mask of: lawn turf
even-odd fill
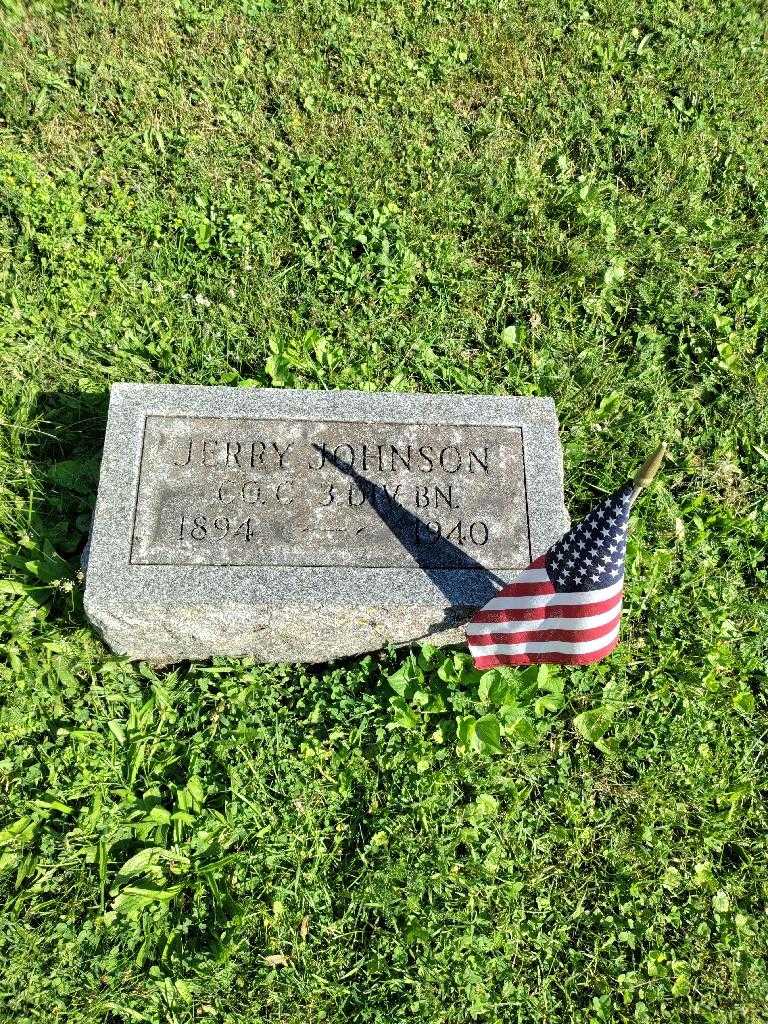
[[[765,340],[768,311],[768,64],[764,10],[756,3],[408,2],[102,2],[6,3],[0,14],[0,560],[0,957],[0,1021],[93,1022],[520,1022],[765,1021],[768,990],[765,605],[768,459]],[[666,470],[636,511],[628,558],[623,644],[603,665],[481,682],[459,655],[388,653],[315,671],[230,661],[159,671],[114,659],[85,625],[78,562],[93,504],[110,382],[126,381],[553,395],[561,418],[569,505],[575,518],[620,481],[662,437],[672,445]],[[468,720],[500,721],[502,753],[468,742]]]

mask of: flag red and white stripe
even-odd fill
[[[624,580],[594,591],[558,593],[544,565],[543,555],[508,585],[477,614],[466,628],[470,650],[478,668],[491,668],[500,665],[526,665],[545,662],[552,663],[589,664],[609,654],[618,644]]]
[[[582,522],[572,528],[546,552],[520,573],[476,614],[466,628],[469,647],[478,668],[486,669],[504,665],[526,665],[539,663],[588,664],[604,657],[618,645],[623,595],[624,566],[628,518],[634,492],[630,483],[599,503]]]

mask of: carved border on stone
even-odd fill
[[[147,424],[149,419],[231,419],[231,415],[211,416],[146,413],[143,419],[141,446],[133,505],[129,566],[163,567],[170,566],[192,566],[214,568],[276,568],[328,569],[327,563],[303,562],[299,564],[285,561],[257,562],[222,561],[218,562],[186,561],[175,559],[171,561],[147,561],[134,557],[138,511],[145,468],[145,456]],[[368,422],[383,427],[421,426],[426,427],[445,425],[439,421],[429,420],[376,420],[360,421],[302,416],[297,416],[288,420],[284,418],[238,417],[238,419],[263,420],[276,423],[300,422],[330,424]],[[465,424],[469,426],[487,426],[517,431],[520,436],[524,509],[528,548],[527,565],[533,560],[527,474],[525,455],[525,434],[522,426],[489,421],[481,424]],[[488,573],[488,569],[480,564],[475,567],[431,565],[430,571],[461,571]],[[385,565],[368,565],[359,567],[380,570],[409,568],[409,564],[398,563]],[[494,570],[518,571],[526,565],[494,566]],[[355,568],[341,565],[342,568]]]

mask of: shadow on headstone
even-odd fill
[[[338,458],[331,452],[313,443],[319,454],[355,483],[373,511],[389,529],[431,581],[453,605],[459,597],[454,577],[449,582],[445,571],[466,570],[481,572],[488,585],[488,598],[492,597],[495,589],[504,586],[505,581],[482,565],[465,550],[443,536],[439,536],[420,518],[404,506],[385,488],[362,475],[351,465]],[[459,605],[446,610],[444,619],[432,627],[424,637],[440,631],[451,625],[460,625],[471,619],[475,609]]]

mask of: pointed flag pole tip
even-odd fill
[[[655,452],[649,457],[638,471],[634,478],[633,483],[634,487],[631,496],[631,501],[634,502],[642,490],[650,484],[657,474],[667,452],[667,443],[663,442]]]

